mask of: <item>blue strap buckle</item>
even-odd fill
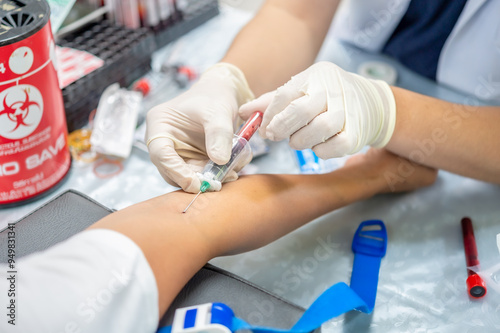
[[[361,223],[355,233],[352,244],[352,251],[357,254],[363,254],[381,258],[385,256],[387,245],[387,232],[384,223],[379,220],[369,220]]]
[[[233,311],[226,305],[222,303],[208,303],[200,305],[181,308],[177,309],[175,313],[171,333],[198,333],[202,332],[207,333],[231,333],[232,322],[234,317]]]

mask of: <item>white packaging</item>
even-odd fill
[[[94,126],[90,140],[92,147],[92,151],[103,155],[107,155],[122,158],[127,158],[130,154],[132,147],[134,134],[137,123],[137,117],[141,106],[142,94],[139,92],[120,88],[119,84],[115,83],[107,88],[103,93],[100,100],[94,120]]]

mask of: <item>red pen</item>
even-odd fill
[[[465,254],[466,262],[467,267],[479,266],[478,254],[476,244],[472,222],[470,218],[464,217],[461,221],[462,230]],[[468,277],[466,281],[468,292],[469,295],[474,298],[480,298],[484,296],[487,291],[485,283],[481,277],[477,273],[467,268],[468,273]]]

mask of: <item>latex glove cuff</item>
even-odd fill
[[[391,138],[393,134],[395,128],[396,120],[396,104],[393,93],[390,87],[386,82],[379,80],[369,80],[372,81],[373,85],[377,90],[380,96],[385,96],[385,98],[381,98],[380,102],[382,106],[382,110],[386,110],[386,112],[382,113],[381,116],[383,118],[382,122],[382,126],[379,133],[369,145],[375,148],[382,148],[387,145]]]

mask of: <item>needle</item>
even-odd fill
[[[193,203],[196,199],[202,192],[203,191],[199,191],[198,193],[189,204],[182,213],[185,213],[188,209]]]

